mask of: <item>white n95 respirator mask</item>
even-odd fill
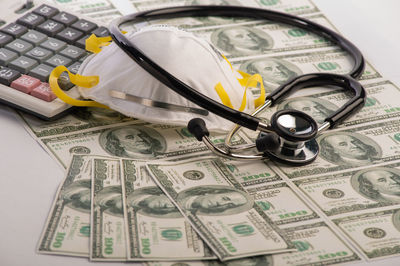
[[[57,87],[57,78],[65,71],[69,71],[64,67],[58,67],[54,69],[50,78],[50,86],[59,98],[73,105],[107,107],[115,110],[125,115],[153,123],[185,126],[192,118],[199,117],[205,120],[209,129],[213,131],[227,131],[232,127],[233,123],[206,110],[186,99],[156,79],[134,61],[114,43],[106,43],[110,38],[98,38],[93,35],[86,41],[86,49],[96,53],[88,57],[82,64],[77,75],[69,74],[71,82],[79,86],[79,90],[82,97],[94,101],[78,101],[69,97]],[[235,109],[250,113],[258,106],[262,104],[265,94],[260,75],[251,76],[245,73],[234,70],[228,60],[206,41],[197,37],[193,34],[173,27],[165,26],[150,26],[135,32],[127,33],[126,37],[139,49],[161,67],[188,85],[206,96]],[[245,92],[248,87],[258,90],[258,93]],[[256,100],[254,94],[258,96]]]

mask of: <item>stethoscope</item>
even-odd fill
[[[363,107],[366,99],[366,93],[363,87],[355,78],[360,77],[364,69],[364,60],[360,51],[348,40],[331,30],[309,20],[291,15],[269,10],[255,8],[234,6],[183,6],[150,10],[128,15],[115,20],[110,27],[110,31],[112,38],[118,46],[128,54],[133,60],[161,82],[182,96],[203,108],[237,124],[235,128],[228,134],[223,148],[215,146],[210,139],[204,120],[196,117],[188,122],[188,129],[199,141],[203,141],[208,148],[218,155],[232,159],[257,160],[270,158],[285,163],[295,165],[305,165],[315,160],[319,152],[318,144],[315,138],[317,134],[334,127]],[[304,29],[327,39],[347,51],[354,61],[354,67],[348,75],[343,75],[324,73],[315,73],[300,75],[288,81],[266,96],[265,104],[259,108],[251,115],[232,109],[198,92],[172,75],[149,58],[126,38],[120,31],[119,25],[129,22],[134,23],[145,22],[152,19],[160,19],[196,16],[213,16],[246,17],[257,19],[264,19],[287,24]],[[255,116],[264,109],[273,106],[278,101],[299,89],[317,86],[337,86],[354,92],[354,96],[345,104],[325,119],[324,123],[319,127],[313,118],[303,112],[295,110],[282,110],[275,113],[270,120],[270,124],[265,123]],[[231,144],[231,140],[241,127],[260,131],[259,135],[254,144],[236,147]],[[254,149],[258,151],[254,154],[246,154]]]

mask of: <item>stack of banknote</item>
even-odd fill
[[[55,198],[38,245],[38,253],[87,257],[97,261],[132,261],[155,265],[317,265],[376,260],[400,254],[400,97],[400,88],[382,77],[368,62],[360,81],[369,95],[364,108],[336,129],[327,131],[316,138],[320,146],[320,155],[312,164],[301,167],[293,167],[266,161],[246,162],[232,161],[215,157],[183,127],[152,124],[124,116],[111,110],[88,108],[77,109],[67,116],[52,122],[44,122],[25,114],[18,114],[30,133],[66,171]],[[345,74],[351,70],[352,64],[345,52],[322,38],[291,26],[252,20],[207,17],[203,18],[183,18],[156,22],[177,25],[206,39],[227,56],[234,68],[253,74],[261,73],[267,91],[271,91],[292,77],[303,73],[322,72]],[[127,2],[137,11],[167,6],[190,4],[232,4],[268,8],[305,17],[335,30],[335,28],[310,0],[248,0],[244,1],[158,0],[132,0]],[[267,121],[275,111],[288,108],[300,110],[309,114],[319,123],[347,101],[351,95],[336,88],[315,88],[305,90],[260,113],[259,117]],[[111,0],[91,0],[92,6],[106,6],[108,11],[94,8],[90,12],[83,8],[75,10],[104,17],[104,21],[122,14]],[[241,130],[233,137],[233,146],[252,143],[257,136],[249,130]],[[224,142],[225,135],[212,134],[212,141],[216,144]]]

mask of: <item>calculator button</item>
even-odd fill
[[[0,47],[2,47],[13,40],[13,38],[11,36],[4,33],[1,33],[0,31]]]
[[[86,36],[82,38],[77,41],[76,41],[75,45],[79,47],[80,48],[85,49],[86,45],[86,39],[89,38],[89,35]]]
[[[62,73],[58,79],[58,83],[61,89],[65,91],[67,91],[71,89],[74,85],[73,82],[72,84],[67,73]]]
[[[71,64],[72,62],[72,60],[66,57],[57,54],[53,56],[45,62],[47,64],[54,67],[61,65],[67,66]]]
[[[44,4],[33,10],[33,13],[43,16],[46,18],[49,18],[55,15],[59,12],[58,9],[45,4]]]
[[[47,38],[48,37],[44,34],[34,30],[29,30],[28,32],[21,36],[21,40],[22,39],[35,45],[37,45],[46,40]]]
[[[41,84],[40,80],[37,79],[26,75],[22,75],[22,76],[15,80],[11,83],[11,87],[25,93],[29,94],[33,89]]]
[[[0,30],[1,31],[14,37],[15,38],[17,38],[21,36],[29,30],[25,27],[25,26],[14,23],[11,23],[1,29]]]
[[[18,71],[24,74],[26,74],[33,68],[38,65],[38,62],[36,60],[29,58],[25,56],[22,56],[12,61],[8,64],[9,67]]]
[[[25,26],[31,29],[34,28],[45,21],[45,18],[36,14],[32,13],[28,13],[17,20],[17,23]]]
[[[52,91],[48,83],[42,83],[42,84],[32,90],[30,94],[35,97],[43,100],[49,102],[53,101],[56,97],[57,98],[55,94]]]
[[[34,68],[29,72],[29,75],[38,79],[42,81],[43,82],[47,82],[51,73],[54,68],[48,65],[44,64],[40,64]]]
[[[18,39],[17,39],[6,45],[5,48],[7,48],[16,52],[20,54],[20,55],[25,53],[34,47],[33,46],[33,45],[25,41]]]
[[[75,46],[69,45],[65,49],[59,52],[61,55],[65,56],[74,60],[78,60],[78,59],[86,54],[85,50],[82,49]]]
[[[41,32],[44,33],[49,36],[54,37],[57,33],[61,31],[65,28],[63,24],[50,20],[48,20],[43,23],[39,25],[36,29]]]
[[[78,62],[75,62],[75,63],[68,67],[68,70],[74,74],[78,73],[80,67],[82,63]]]
[[[72,44],[83,36],[83,33],[75,29],[69,27],[60,32],[56,35],[57,38],[66,42],[70,44]]]
[[[97,26],[96,24],[83,19],[81,19],[71,25],[71,27],[83,32],[87,34],[88,34],[97,28]]]
[[[0,83],[5,85],[8,86],[12,83],[11,82],[20,77],[21,75],[18,71],[4,67],[2,68],[0,68]]]
[[[102,26],[98,28],[91,32],[94,34],[98,37],[105,37],[110,35],[110,34],[107,28]]]
[[[54,54],[49,50],[45,49],[41,47],[36,47],[26,53],[25,56],[36,60],[40,62],[40,63],[46,60],[52,56]]]
[[[41,43],[40,46],[46,49],[50,50],[54,52],[57,52],[65,48],[67,44],[63,41],[52,38],[48,38],[45,42]]]
[[[66,12],[61,12],[59,13],[53,17],[52,16],[52,20],[59,22],[67,26],[69,26],[78,20],[78,17],[75,16]]]
[[[18,54],[10,50],[4,48],[0,48],[0,65],[3,66],[7,66],[8,63],[13,60],[17,58],[18,56]]]

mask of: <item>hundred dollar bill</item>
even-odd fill
[[[259,185],[252,187],[245,188],[247,192],[254,197],[254,201],[275,224],[279,225],[319,218],[317,214],[285,183],[278,183],[271,185]]]
[[[122,191],[120,161],[117,159],[98,159],[94,158],[92,172],[92,193],[91,224],[90,259],[98,261],[123,261],[127,260],[126,251],[125,226],[122,199]]]
[[[293,247],[284,234],[272,222],[255,202],[253,197],[246,192],[223,165],[219,159],[213,158],[201,158],[178,162],[158,162],[146,164],[154,180],[172,200],[181,212],[188,220],[207,244],[222,261],[257,255],[291,251]]]
[[[170,200],[154,182],[146,169],[145,164],[137,161],[122,159],[123,173],[123,184],[124,206],[126,225],[127,239],[129,244],[128,249],[128,259],[136,261],[153,260],[192,260],[215,259],[216,257],[201,239],[191,226],[184,218],[179,211]]]
[[[234,58],[248,56],[252,56],[299,50],[312,49],[323,47],[333,46],[333,44],[326,39],[317,35],[310,33],[305,30],[286,25],[269,22],[256,22],[252,24],[243,24],[226,26],[217,28],[199,29],[193,29],[192,32],[197,36],[207,40],[220,50],[228,58]],[[313,21],[329,28],[333,27],[323,15],[318,14],[308,18]]]
[[[294,252],[264,256],[251,257],[224,262],[213,261],[205,262],[186,262],[185,266],[262,266],[266,265],[271,266],[288,266],[299,265],[316,266],[359,261],[360,259],[354,251],[343,241],[323,222],[311,224],[293,227],[286,229],[290,240],[295,244],[297,251]],[[149,266],[177,266],[176,264],[163,262],[152,262],[146,264]]]
[[[40,138],[75,132],[83,130],[117,124],[123,124],[131,123],[134,121],[138,121],[133,118],[127,117],[116,111],[108,109],[92,107],[82,107],[74,109],[70,114],[53,121],[46,121],[39,119],[36,117],[19,111],[18,114],[24,122],[28,130],[32,132],[35,137]]]
[[[344,213],[367,209],[377,208],[395,204],[400,204],[400,162],[379,167],[368,168],[360,170],[341,173],[333,175],[295,180],[294,183],[321,208],[324,213],[329,216]]]
[[[90,217],[91,201],[91,176],[92,162],[91,157],[78,155],[74,155],[72,158],[64,180],[57,192],[52,208],[50,212],[39,243],[38,252],[40,253],[57,254],[73,256],[89,256]]]
[[[100,129],[55,137],[41,139],[43,144],[60,162],[65,167],[72,152],[78,151],[82,153],[104,156],[124,157],[126,158],[152,160],[158,158],[163,158],[168,159],[177,156],[191,155],[197,152],[204,152],[209,151],[203,143],[198,141],[188,132],[187,128],[173,126],[149,124],[140,124],[111,127],[104,129]],[[224,135],[217,135],[212,137],[212,141],[216,144],[224,143]],[[234,141],[235,144],[245,144],[247,141],[238,135]]]
[[[388,163],[400,159],[400,121],[397,119],[390,121],[382,122],[339,131],[340,130],[328,131],[317,138],[320,149],[319,155],[315,161],[309,165],[295,168],[278,164],[279,168],[290,178],[294,178],[313,175],[328,173],[386,162]]]
[[[400,252],[400,209],[393,209],[391,210],[385,210],[341,218],[333,220],[345,233],[365,254],[370,259],[374,259],[398,255]]]
[[[260,74],[263,78],[264,85],[267,92],[269,92],[283,84],[290,79],[302,74],[319,72],[322,73],[348,74],[353,67],[353,63],[350,59],[345,51],[337,49],[328,49],[330,50],[318,51],[310,51],[299,53],[293,53],[276,56],[266,56],[249,59],[232,61],[232,64],[235,69],[239,69],[250,74]],[[363,74],[360,79],[362,80],[380,78],[381,76],[370,64],[366,63],[366,67]]]

